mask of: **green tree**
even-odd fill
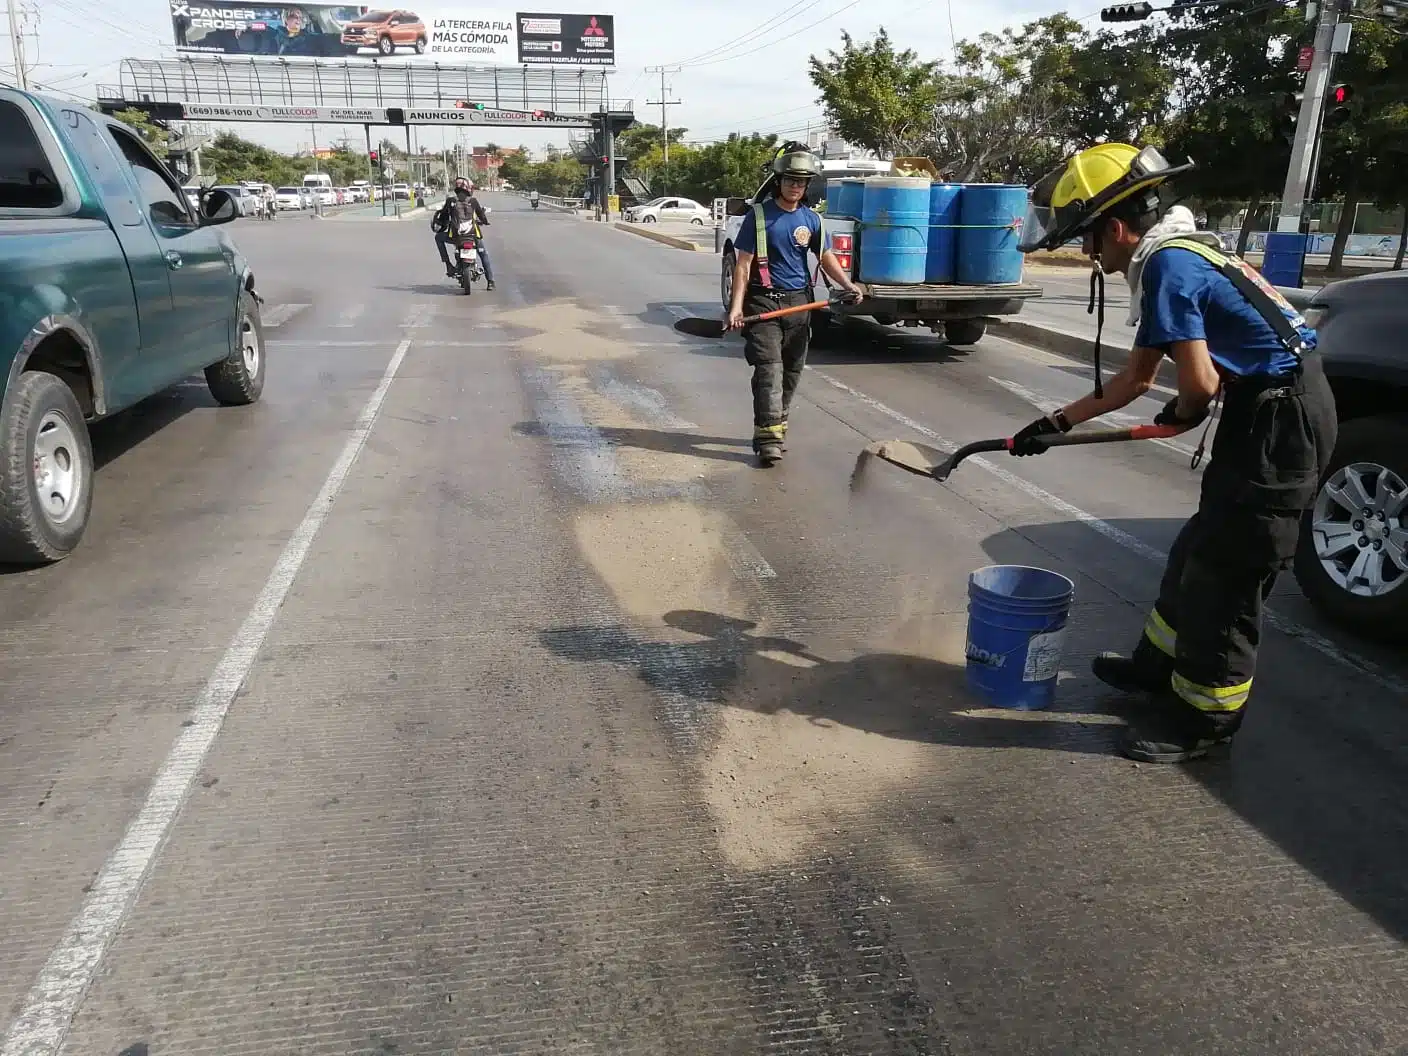
[[[771,159],[778,143],[777,135],[758,135],[740,136],[733,133],[725,140],[688,151],[680,168],[675,190],[707,205],[716,197],[750,197],[762,182],[764,168]],[[672,168],[676,154],[672,149]]]
[[[165,156],[169,137],[167,130],[153,121],[149,114],[135,107],[114,112],[112,116],[135,130],[144,141],[160,156]]]
[[[896,51],[883,27],[872,42],[858,45],[848,33],[843,33],[841,51],[829,51],[826,59],[809,58],[810,77],[820,94],[828,121],[844,139],[885,156],[915,154],[931,141],[935,105],[938,101],[937,62],[921,60],[913,50]]]

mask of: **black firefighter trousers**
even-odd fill
[[[1264,604],[1280,573],[1291,566],[1303,514],[1312,504],[1337,438],[1336,408],[1317,353],[1309,353],[1296,375],[1251,377],[1228,383],[1210,461],[1204,474],[1198,511],[1185,525],[1171,549],[1158,600],[1148,618],[1134,660],[1162,682],[1166,678],[1177,699],[1191,709],[1181,713],[1198,736],[1227,736],[1241,725],[1254,678]]]
[[[757,452],[763,445],[780,445],[785,437],[790,407],[806,362],[810,335],[810,312],[796,314],[752,324],[744,329],[746,360],[753,369],[752,383],[754,418],[753,448]],[[744,315],[753,315],[810,302],[812,298],[810,290],[790,291],[772,290],[750,285],[745,296]]]

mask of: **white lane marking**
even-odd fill
[[[412,341],[408,336],[399,343],[378,386],[360,414],[341,453],[302,520],[289,539],[253,605],[197,699],[189,721],[162,764],[140,810],[96,878],[77,915],[45,964],[0,1048],[0,1056],[55,1056],[59,1051],[103,957],[139,893],[207,755],[315,539],[366,442]]]
[[[350,306],[341,313],[337,323],[332,324],[334,328],[350,328],[355,327],[367,308],[364,303]]]
[[[284,339],[266,341],[266,345],[272,348],[277,347],[381,348],[396,344],[394,340],[375,341],[371,340],[303,340]],[[416,340],[416,347],[474,348],[503,348],[505,344],[501,341]]]
[[[988,376],[990,380],[1046,414],[1066,405],[1069,401],[1054,400],[1014,382],[993,376]],[[1144,425],[1151,424],[1151,419],[1121,411],[1116,411],[1102,415],[1102,419],[1124,426]],[[1155,438],[1150,442],[1191,458],[1196,450],[1193,446],[1175,440]]]
[[[643,329],[643,325],[635,321],[626,310],[619,306],[613,305],[601,305],[602,310],[615,318],[619,327],[625,330]]]
[[[667,304],[662,306],[664,310],[675,316],[676,319],[681,319],[694,317],[694,312],[680,305],[671,304]]]
[[[1050,506],[1058,512],[1085,524],[1093,530],[1128,550],[1160,565],[1167,564],[1167,553],[1138,539],[1134,536],[978,455],[968,461],[983,467],[1005,483]],[[1265,621],[1282,633],[1301,641],[1326,657],[1358,671],[1381,686],[1397,694],[1408,695],[1408,682],[1369,659],[1347,650],[1300,624],[1267,607]],[[876,411],[926,437],[948,454],[957,449],[957,445],[901,412],[821,371],[809,367],[808,371],[835,388],[846,393]]]
[[[1005,336],[1000,339],[1020,347],[1025,357],[1041,361],[1047,365],[1062,369],[1067,369],[1081,361],[1072,357],[1059,355],[1031,345],[1024,344],[1022,340],[1015,336]],[[1155,383],[1150,390],[1171,397],[1178,395],[1176,388]],[[1108,376],[1113,372],[1106,370],[1104,374]]]
[[[266,329],[279,327],[285,324],[298,314],[309,308],[310,304],[296,303],[282,303],[273,305],[261,313],[261,322]]]

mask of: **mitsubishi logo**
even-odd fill
[[[598,20],[597,16],[590,16],[590,23],[583,32],[583,37],[592,36],[598,36],[605,37],[606,33],[598,24]]]

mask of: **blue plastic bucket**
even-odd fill
[[[1064,631],[1074,594],[1074,583],[1064,576],[1044,569],[1015,565],[993,565],[970,573],[966,665],[967,684],[997,707],[1025,710],[1042,710],[1053,704],[1061,656]]]
[[[924,282],[928,253],[930,180],[926,177],[876,177],[864,181],[859,279],[863,282],[894,284],[918,284]]]
[[[930,188],[929,239],[926,265],[925,282],[937,284],[950,284],[956,281],[956,263],[958,226],[961,222],[961,184],[934,183]]]
[[[864,180],[849,178],[829,180],[827,184],[827,215],[853,218],[860,218],[863,206],[864,190]]]
[[[963,186],[960,211],[962,228],[958,233],[956,277],[961,285],[1006,284],[1021,282],[1023,258],[1018,249],[1020,225],[1027,211],[1028,191],[1023,185],[969,184]]]

